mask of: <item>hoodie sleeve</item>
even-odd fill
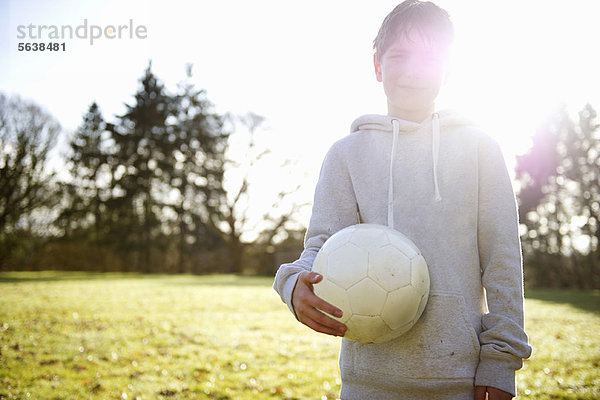
[[[479,338],[481,346],[480,360],[475,379],[475,386],[491,386],[516,395],[515,371],[522,367],[522,359],[530,357],[531,351],[524,328],[523,301],[523,276],[520,237],[518,231],[518,217],[515,197],[502,153],[497,143],[485,135],[479,143],[479,193],[478,216],[478,244],[483,285],[486,291],[486,296],[489,312],[482,317],[482,331]]]
[[[345,160],[342,152],[341,143],[337,141],[328,152],[323,162],[315,192],[311,218],[304,242],[304,250],[299,259],[293,262],[281,265],[276,275],[273,287],[295,315],[292,303],[292,293],[300,273],[306,270],[310,271],[314,260],[320,248],[331,235],[347,226],[358,223],[357,203]]]

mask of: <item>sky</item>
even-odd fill
[[[267,118],[256,140],[271,151],[271,161],[255,174],[257,208],[268,206],[274,191],[291,184],[302,183],[297,202],[310,202],[323,156],[332,143],[347,134],[352,120],[365,113],[387,113],[382,86],[374,79],[372,42],[384,17],[398,1],[310,0],[295,2],[286,0],[156,1],[124,0],[56,0],[51,2],[27,0],[0,0],[0,91],[37,102],[53,115],[64,128],[63,144],[82,121],[82,116],[93,100],[97,102],[109,122],[125,110],[124,103],[132,104],[139,80],[151,59],[153,71],[171,92],[185,76],[185,65],[191,62],[196,86],[205,89],[217,112],[241,115],[251,111]],[[442,0],[435,2],[450,12],[457,33],[448,81],[439,98],[438,108],[453,108],[479,123],[501,143],[509,166],[514,165],[514,156],[526,151],[538,123],[561,102],[575,113],[588,102],[600,110],[600,55],[598,51],[600,2],[589,0],[556,1],[552,0]],[[34,28],[45,25],[78,27],[87,24],[85,38],[51,39],[66,46],[64,51],[18,52],[18,44],[39,41],[28,36],[30,23]],[[92,25],[103,30],[124,25],[120,37],[90,40]],[[274,169],[282,160],[293,160],[292,169]]]

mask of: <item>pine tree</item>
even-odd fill
[[[67,205],[62,212],[58,222],[65,231],[66,236],[82,235],[85,239],[95,243],[101,241],[102,235],[103,218],[105,214],[105,206],[103,202],[108,196],[110,177],[108,162],[110,151],[107,145],[105,136],[107,125],[96,102],[93,102],[89,107],[87,113],[83,116],[83,120],[70,143],[71,155],[68,161],[71,178],[70,182],[63,183],[63,190],[68,194]]]
[[[172,162],[173,135],[174,127],[167,122],[173,111],[173,100],[165,91],[164,86],[151,71],[151,62],[140,81],[140,87],[135,96],[134,105],[126,105],[127,111],[118,118],[118,123],[109,128],[116,147],[115,153],[111,163],[114,178],[111,198],[108,204],[114,246],[118,248],[122,254],[131,254],[128,264],[143,272],[152,272],[152,266],[158,263],[151,263],[153,250],[165,250],[164,236],[161,229],[163,201],[155,190],[159,189],[166,178],[161,167]]]
[[[218,226],[223,219],[219,206],[224,199],[223,181],[225,152],[228,134],[224,132],[223,119],[213,111],[213,106],[207,98],[205,90],[198,90],[192,82],[192,65],[187,65],[187,78],[179,84],[179,93],[176,97],[176,127],[173,140],[172,157],[176,163],[170,167],[170,188],[175,196],[170,204],[176,215],[175,227],[178,259],[177,268],[179,272],[205,272],[206,263],[201,258],[192,263],[190,256],[205,253],[223,245],[223,238]]]

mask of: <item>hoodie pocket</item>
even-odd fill
[[[411,330],[393,341],[375,344],[363,344],[345,341],[351,348],[353,365],[356,372],[364,372],[410,379],[448,379],[473,378],[479,361],[480,344],[476,333],[467,316],[465,302],[462,296],[451,294],[431,293],[425,310],[420,319]]]

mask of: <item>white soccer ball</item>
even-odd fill
[[[373,224],[357,224],[343,229],[331,236],[323,245],[315,258],[312,270],[322,275],[324,280],[314,285],[314,294],[344,311],[341,318],[331,317],[346,324],[348,328],[344,337],[350,340],[366,343],[379,343],[394,339],[406,332],[416,323],[425,308],[429,294],[430,282],[427,264],[416,245],[400,232],[386,226]]]

